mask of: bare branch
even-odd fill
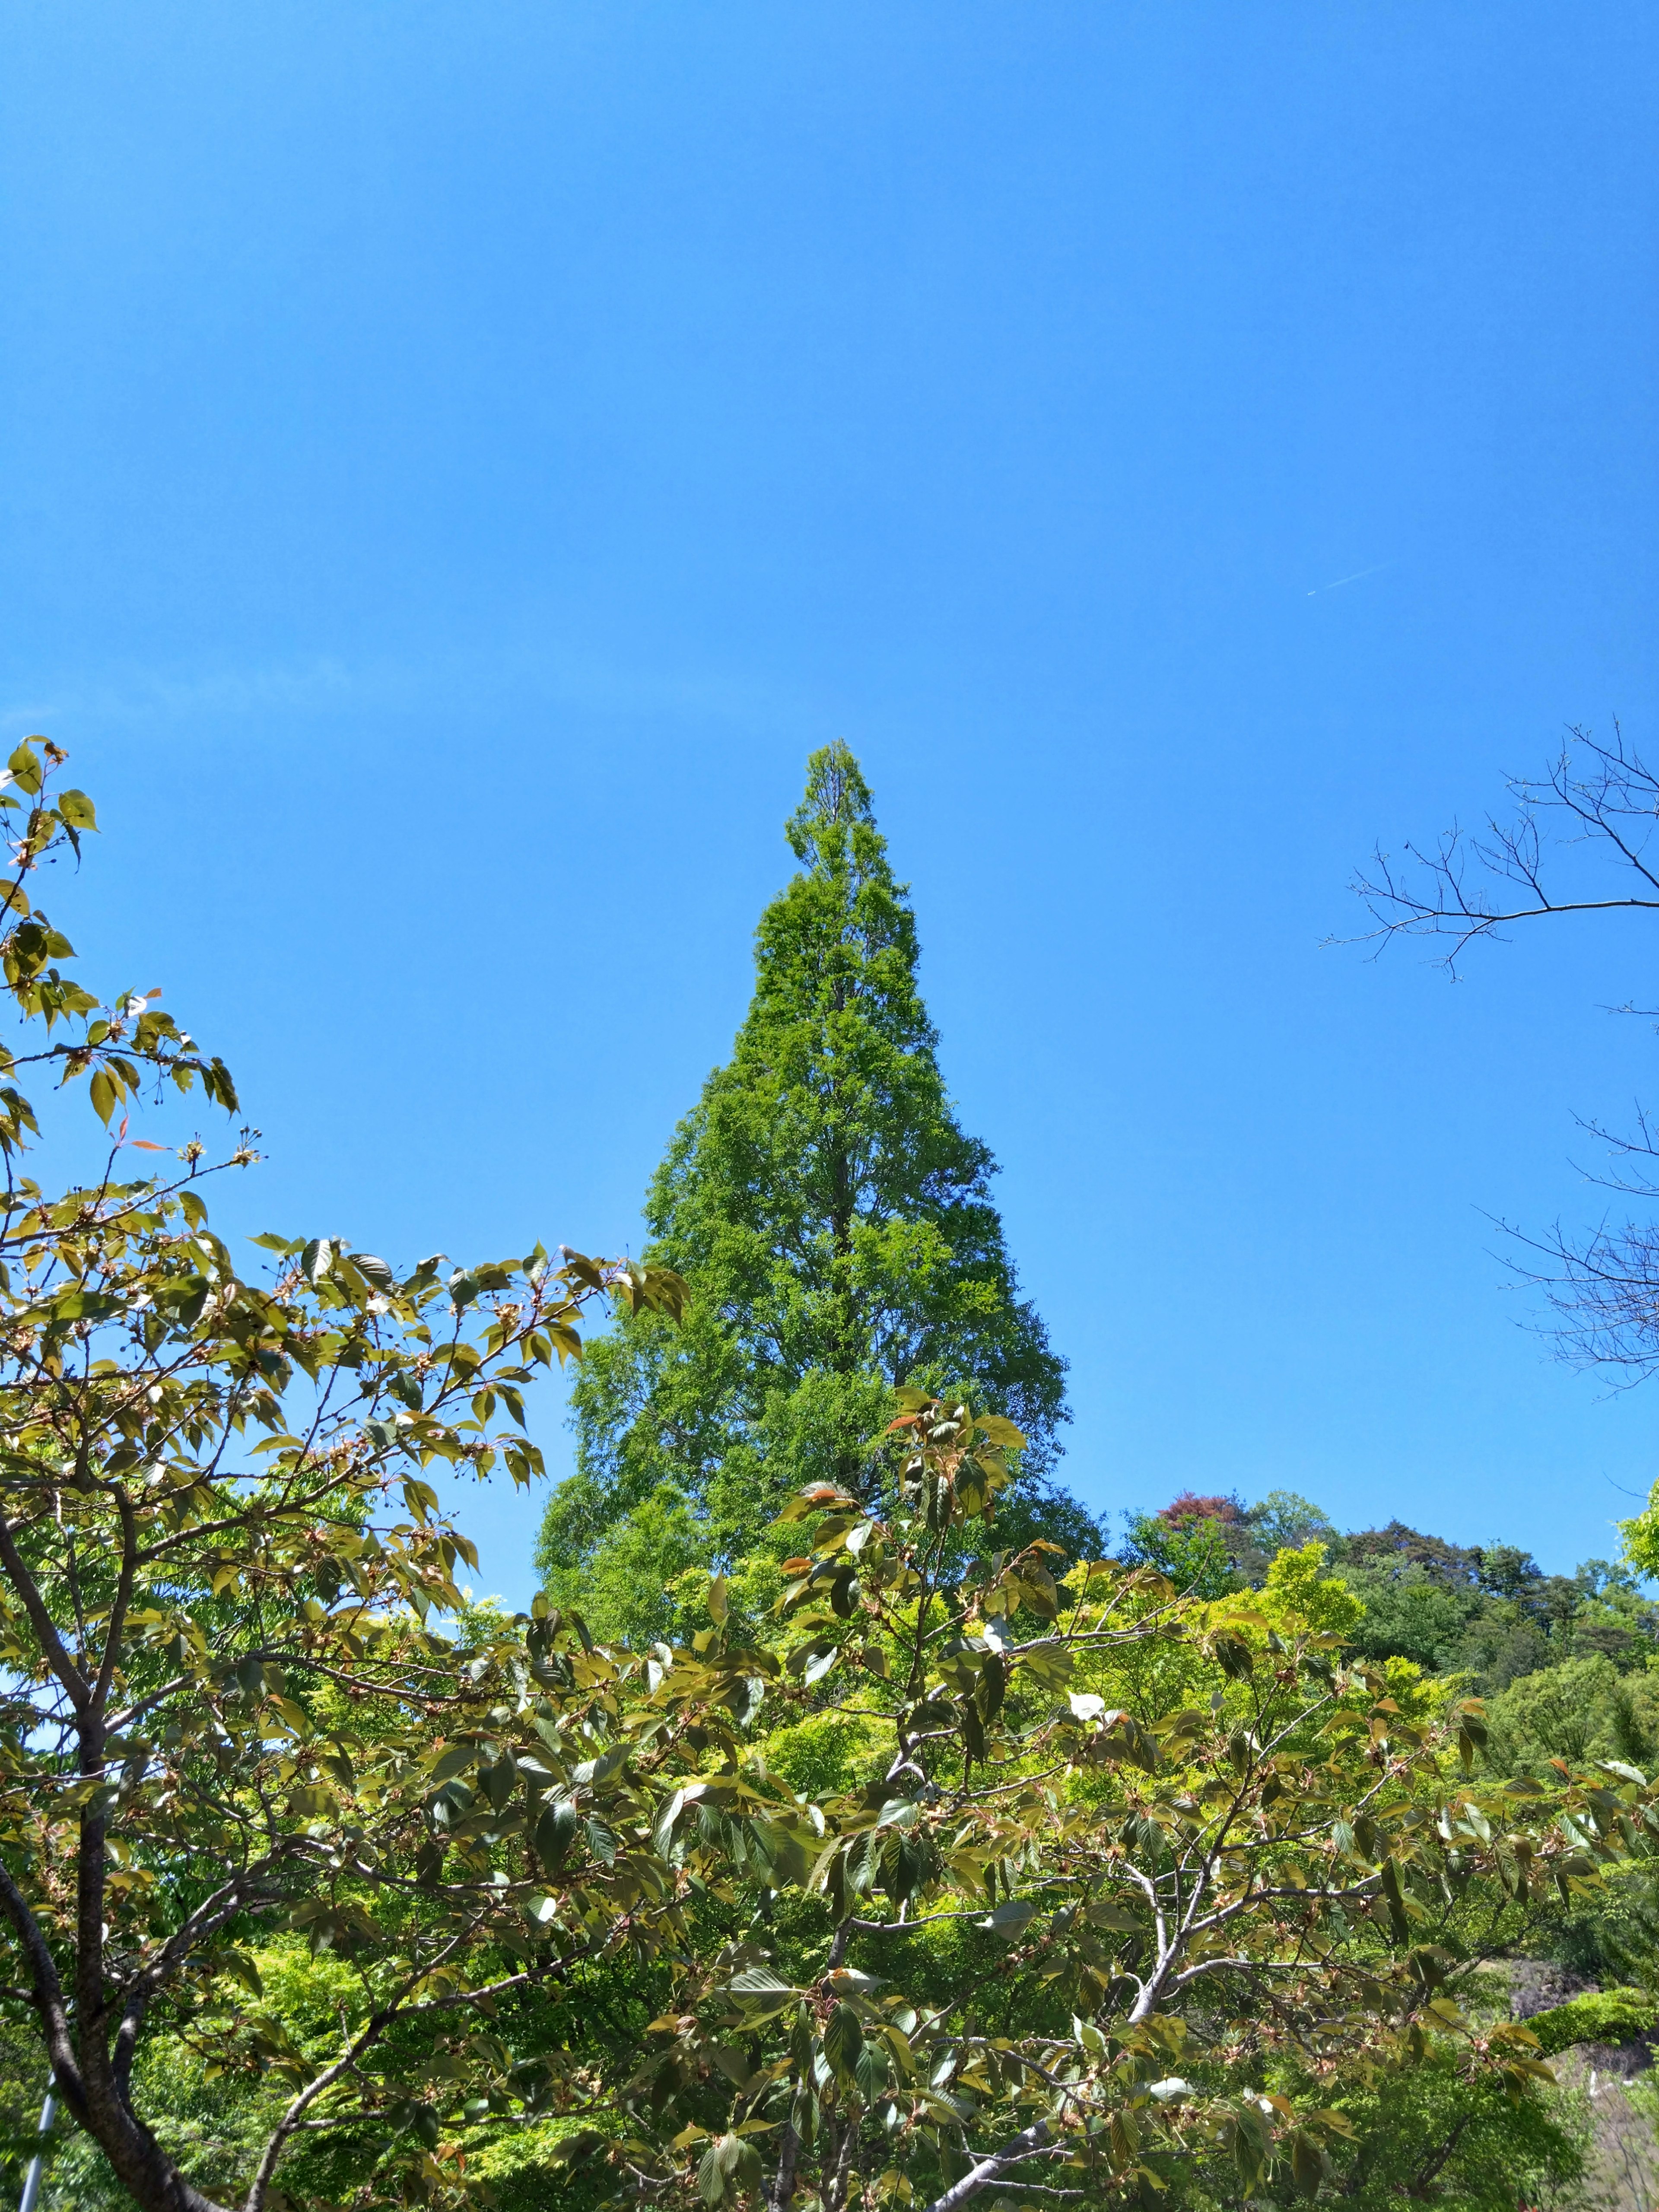
[[[1379,849],[1352,884],[1376,925],[1351,941],[1373,944],[1379,952],[1397,937],[1427,938],[1447,948],[1436,956],[1449,974],[1475,939],[1492,938],[1522,922],[1572,914],[1659,910],[1659,859],[1649,859],[1650,843],[1659,827],[1659,778],[1626,743],[1616,724],[1612,742],[1605,744],[1577,726],[1542,777],[1506,779],[1516,811],[1507,820],[1490,816],[1478,833],[1452,826],[1431,848],[1407,842],[1402,867]],[[1605,890],[1574,866],[1579,848],[1623,879],[1622,887]]]
[[[1034,2157],[1047,2154],[1050,2133],[1047,2121],[1039,2120],[1017,2136],[1003,2150],[978,2160],[962,2178],[931,2203],[926,2212],[953,2212],[998,2181],[1012,2168]]]

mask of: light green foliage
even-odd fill
[[[699,1564],[709,1552],[707,1528],[684,1495],[664,1483],[635,1503],[628,1514],[611,1522],[578,1574],[556,1579],[556,1588],[563,1602],[578,1606],[596,1632],[606,1640],[641,1650],[660,1637],[681,1641],[686,1626],[680,1616],[687,1606],[695,1610],[708,1577]]]
[[[1579,2043],[1595,2042],[1617,2045],[1652,2031],[1659,2016],[1659,1999],[1641,1989],[1620,1988],[1586,1994],[1533,2016],[1525,2023],[1546,2057],[1554,2056]]]
[[[1144,1513],[1130,1516],[1125,1552],[1128,1559],[1164,1576],[1182,1594],[1200,1599],[1217,1599],[1238,1585],[1233,1559],[1221,1522],[1205,1517],[1178,1527]]]
[[[1278,1487],[1247,1510],[1243,1517],[1260,1551],[1270,1560],[1284,1549],[1301,1550],[1312,1541],[1329,1546],[1336,1540],[1336,1531],[1323,1510],[1297,1492]]]
[[[1253,1587],[1260,1587],[1274,1557],[1284,1549],[1299,1549],[1314,1540],[1333,1548],[1340,1541],[1336,1530],[1322,1509],[1298,1493],[1278,1487],[1243,1510],[1237,1521],[1222,1523],[1222,1530],[1238,1580]]]
[[[1577,1765],[1596,1758],[1625,1760],[1650,1771],[1659,1760],[1659,1672],[1621,1674],[1607,1658],[1599,1657],[1568,1660],[1518,1680],[1488,1704],[1491,1757],[1506,1772],[1542,1772],[1551,1759],[1563,1759]]]
[[[198,2185],[237,2198],[293,2093],[282,2074],[268,2070],[226,2074],[203,2054],[198,2038],[168,2033],[155,2038],[137,2071],[137,2100],[167,2152]],[[247,1954],[263,1984],[259,2011],[314,2066],[325,2065],[337,2052],[342,2021],[361,2028],[364,1988],[352,1965],[290,1939],[253,1948]],[[350,2201],[367,2186],[376,2196],[398,2186],[399,2166],[407,2163],[414,2131],[381,2123],[330,2131],[295,2142],[271,2202],[307,2208]],[[544,2202],[550,2179],[560,2172],[559,2146],[583,2130],[581,2119],[550,2118],[526,2124],[523,2114],[495,2128],[483,2121],[468,2132],[467,2171],[489,2184],[495,2212],[527,2212]],[[62,2124],[57,2129],[41,2212],[124,2212],[132,2204],[94,2142]],[[424,2087],[419,2062],[409,2068],[416,2088]]]
[[[1327,1574],[1327,1547],[1321,1541],[1310,1540],[1296,1549],[1280,1549],[1268,1569],[1260,1602],[1268,1620],[1277,1625],[1281,1610],[1313,1628],[1351,1643],[1364,1615],[1364,1606],[1340,1578]]]
[[[830,1711],[808,1717],[794,1725],[776,1729],[766,1741],[765,1755],[769,1767],[797,1791],[817,1801],[848,1790],[878,1772],[885,1733],[874,1715]]]
[[[1659,1578],[1659,1482],[1656,1482],[1644,1512],[1620,1522],[1625,1559],[1643,1576]]]
[[[1283,1555],[1261,1599],[1182,1600],[1155,1573],[1106,1562],[1060,1573],[1051,1547],[973,1549],[1018,1436],[963,1403],[903,1391],[900,1458],[860,1498],[826,1481],[787,1501],[783,1526],[813,1533],[790,1562],[776,1618],[738,1634],[729,1591],[716,1584],[693,1653],[660,1653],[670,1689],[715,1653],[755,1673],[759,1756],[694,1794],[684,1785],[656,1824],[673,1851],[707,1838],[763,1774],[806,1799],[808,1871],[787,1878],[793,1835],[770,1844],[772,1897],[758,1899],[733,1836],[728,1947],[696,1954],[629,2089],[627,2149],[653,2197],[731,2207],[757,2191],[850,2212],[852,2174],[877,2204],[927,2204],[985,2148],[1030,2147],[1012,2190],[1079,2189],[1084,2203],[1182,2191],[1201,2170],[1218,2203],[1318,2185],[1365,2146],[1338,2100],[1417,2060],[1442,2066],[1496,2143],[1535,2133],[1538,2064],[1526,2035],[1459,2009],[1484,1948],[1522,1935],[1553,1880],[1587,1897],[1650,1802],[1642,1785],[1491,1788],[1473,1779],[1479,1712],[1419,1682],[1408,1662],[1383,1676],[1341,1669],[1339,1642],[1356,1601],[1320,1572],[1320,1545]],[[1528,2111],[1504,2135],[1504,2094]]]
[[[1375,1661],[1409,1660],[1425,1674],[1462,1675],[1468,1687],[1492,1695],[1518,1679],[1569,1660],[1605,1656],[1624,1674],[1659,1659],[1659,1610],[1629,1561],[1587,1560],[1571,1576],[1544,1573],[1528,1553],[1511,1545],[1459,1546],[1392,1520],[1384,1526],[1340,1534],[1319,1507],[1292,1492],[1275,1491],[1248,1507],[1237,1497],[1200,1496],[1189,1490],[1156,1514],[1130,1514],[1124,1555],[1156,1566],[1182,1586],[1218,1597],[1226,1587],[1261,1589],[1277,1553],[1318,1541],[1364,1609],[1352,1631],[1357,1650]]]
[[[1570,1658],[1607,1656],[1623,1671],[1638,1668],[1656,1650],[1655,1608],[1628,1566],[1590,1559],[1574,1576],[1545,1575],[1525,1552],[1506,1545],[1460,1547],[1395,1522],[1338,1539],[1332,1550],[1344,1577],[1365,1603],[1365,1618],[1355,1638],[1359,1648],[1372,1656],[1406,1656],[1429,1672],[1461,1674],[1487,1695],[1522,1677]]]
[[[1259,2209],[1308,2202],[1359,2206],[1363,2212],[1396,2212],[1402,2204],[1437,2205],[1447,2212],[1516,2212],[1516,2205],[1562,2208],[1579,2203],[1589,2130],[1579,2101],[1553,2088],[1517,2098],[1462,2063],[1455,2046],[1436,2041],[1414,2058],[1381,2069],[1362,2086],[1346,2086],[1331,2109],[1341,2125],[1329,2130],[1297,2174],[1287,2161],[1243,2197],[1234,2160],[1206,2146],[1170,2178],[1170,2186],[1156,2201],[1164,2212],[1237,2212],[1242,2202]]]
[[[1146,1564],[1066,1565],[1032,1523],[1032,1453],[1001,1407],[1030,1402],[1051,1446],[1060,1373],[1012,1284],[979,1152],[951,1120],[913,984],[914,940],[849,759],[832,749],[795,828],[805,872],[764,927],[757,1013],[738,1081],[715,1079],[666,1170],[659,1253],[700,1255],[713,1287],[672,1335],[684,1285],[670,1268],[530,1255],[444,1276],[433,1261],[401,1273],[337,1237],[264,1237],[269,1282],[249,1281],[208,1223],[199,1146],[149,1180],[118,1182],[122,1109],[152,1073],[234,1105],[229,1078],[143,999],[100,1006],[60,969],[70,949],[24,896],[33,864],[94,824],[83,798],[47,803],[39,757],[13,757],[24,817],[4,975],[54,1076],[85,1084],[112,1146],[100,1181],[52,1197],[22,1175],[35,1116],[20,1091],[0,1091],[10,1204],[0,1208],[0,1907],[11,1954],[0,1987],[6,2116],[18,2127],[50,2055],[66,2100],[48,2210],[178,2212],[653,2207],[934,2208],[987,2148],[1018,2155],[991,2200],[1231,2207],[1326,2195],[1504,2209],[1571,2183],[1576,2151],[1544,2099],[1535,2044],[1481,2008],[1480,1961],[1534,1938],[1553,1899],[1569,1930],[1639,1891],[1628,1869],[1659,1830],[1659,1790],[1633,1771],[1481,1768],[1480,1706],[1398,1653],[1355,1668],[1341,1645],[1371,1617],[1323,1565],[1322,1520],[1281,1495],[1242,1524],[1280,1547],[1249,1591],[1211,1522],[1170,1531],[1195,1547],[1188,1596]],[[605,1343],[589,1409],[617,1481],[567,1493],[588,1604],[636,1648],[608,1647],[541,1595],[526,1617],[461,1604],[454,1571],[471,1553],[423,1479],[433,1462],[533,1476],[522,1388],[578,1343],[584,1303],[611,1293],[630,1317]],[[1602,1658],[1499,1716],[1521,1768],[1571,1724],[1588,1753],[1650,1727],[1646,1678]],[[1526,1607],[1538,1577],[1493,1548],[1484,1598]],[[981,1362],[984,1402],[902,1381]],[[1572,1607],[1625,1604],[1612,1582],[1573,1586]],[[784,1195],[736,1202],[750,1171]],[[907,1130],[938,1171],[917,1182]]]
[[[1516,2098],[1489,2079],[1472,2077],[1453,2046],[1438,2045],[1415,2062],[1383,2075],[1373,2087],[1343,2098],[1341,2109],[1356,2132],[1354,2148],[1340,2149],[1333,2161],[1332,2195],[1364,2212],[1395,2212],[1401,2203],[1439,2204],[1450,2212],[1513,2212],[1516,2204],[1566,2203],[1585,2172],[1584,2133],[1558,2093]]]
[[[148,2042],[136,2070],[136,2101],[172,2159],[202,2187],[224,2186],[237,2195],[258,2162],[259,2153],[294,2092],[278,2074],[226,2075],[185,2034],[165,2031]],[[363,1985],[349,1965],[332,1954],[313,1954],[302,1941],[292,1938],[251,1948],[247,1955],[261,1983],[260,2009],[301,2047],[308,2046],[325,2062],[337,2048],[340,2021],[362,2026]],[[58,2129],[44,2212],[112,2212],[131,2203],[94,2139],[65,2126]],[[286,2195],[318,2179],[313,2147],[301,2142],[285,2167]],[[231,2002],[248,2002],[246,1986],[227,1983],[222,1995]]]
[[[916,985],[916,924],[904,888],[895,880],[863,777],[845,745],[813,755],[805,801],[787,827],[800,870],[762,916],[757,936],[755,994],[727,1064],[714,1072],[675,1136],[647,1196],[647,1259],[684,1274],[692,1289],[683,1328],[643,1314],[592,1344],[574,1392],[578,1468],[550,1504],[538,1555],[555,1596],[580,1600],[607,1634],[640,1638],[672,1625],[656,1575],[659,1532],[672,1524],[684,1563],[726,1564],[765,1545],[762,1532],[784,1496],[814,1479],[860,1486],[866,1441],[889,1417],[896,1383],[961,1384],[1017,1421],[1028,1437],[1021,1485],[1006,1505],[1011,1543],[1047,1528],[1075,1551],[1099,1547],[1086,1516],[1042,1488],[1064,1413],[1063,1365],[1018,1285],[990,1190],[991,1153],[960,1127],[940,1075],[934,1033]],[[629,1524],[642,1514],[652,1531],[642,1540]]]
[[[1450,1583],[1419,1563],[1343,1559],[1340,1571],[1345,1582],[1363,1602],[1364,1618],[1356,1635],[1360,1647],[1375,1658],[1395,1655],[1408,1658],[1428,1672],[1450,1671],[1466,1651],[1468,1637],[1487,1616],[1487,1600],[1475,1586]],[[1516,1629],[1521,1638],[1520,1671],[1547,1661],[1547,1632],[1528,1622],[1504,1621],[1502,1650],[1510,1651]]]

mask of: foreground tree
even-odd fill
[[[789,1573],[781,1612],[794,1626],[778,1674],[757,1654],[757,1705],[805,1707],[817,1717],[769,1739],[769,1771],[825,1773],[826,1737],[840,1737],[839,1786],[814,1793],[805,1907],[784,1892],[689,1967],[652,2056],[623,2092],[626,2132],[611,2154],[649,2201],[814,2200],[832,2212],[860,2202],[952,2211],[988,2191],[1109,2201],[1208,2172],[1222,2202],[1279,2185],[1316,2190],[1352,2132],[1344,2093],[1418,2063],[1521,2099],[1545,2069],[1528,2033],[1459,2005],[1485,1957],[1518,1939],[1549,1887],[1586,1894],[1635,1833],[1659,1824],[1655,1792],[1635,1769],[1477,1786],[1478,1704],[1436,1705],[1411,1669],[1342,1671],[1339,1648],[1358,1609],[1340,1586],[1319,1581],[1320,1547],[1280,1555],[1265,1591],[1204,1605],[1148,1571],[1083,1565],[1055,1582],[1049,1545],[989,1552],[960,1574],[958,1535],[984,1534],[1018,1437],[1003,1421],[915,1393],[895,1425],[900,1455],[871,1498],[816,1484],[785,1508],[815,1534]],[[736,1776],[675,1792],[658,1818],[668,1856],[701,1848],[744,1796]],[[727,1627],[699,1638],[704,1652],[730,1648]]]
[[[311,2130],[394,2119],[409,2098],[386,2053],[393,2035],[480,2017],[507,1992],[558,1978],[620,1946],[647,1956],[673,1926],[673,1888],[616,1844],[634,1798],[623,1771],[629,1736],[609,1690],[615,1667],[557,1647],[544,1618],[500,1625],[464,1647],[422,1623],[460,1604],[452,1570],[471,1553],[421,1475],[432,1462],[528,1481],[540,1460],[520,1431],[522,1385],[575,1346],[578,1313],[597,1294],[673,1308],[680,1288],[664,1273],[532,1255],[447,1277],[434,1259],[405,1277],[335,1238],[260,1240],[277,1255],[269,1287],[246,1281],[208,1224],[201,1146],[186,1145],[171,1175],[121,1180],[129,1139],[125,1113],[90,1182],[50,1194],[23,1170],[38,1120],[20,1085],[30,1068],[86,1089],[106,1127],[152,1077],[236,1109],[231,1079],[144,996],[99,1004],[66,969],[72,949],[28,896],[40,862],[96,825],[84,795],[46,789],[59,752],[15,751],[7,777],[18,868],[3,893],[5,983],[36,1047],[5,1054],[0,1109],[0,1905],[15,1968],[0,2002],[32,2012],[62,2102],[145,2212],[209,2212],[212,2201],[182,2174],[133,2104],[134,2060],[158,2021],[197,2039],[216,2069],[273,2071],[292,2091],[245,2180],[246,2212],[259,2212],[289,2145]],[[259,1992],[248,1942],[281,1927],[350,1958],[356,1989],[333,2051],[314,2064],[257,2008],[227,2002],[235,1977]],[[432,2160],[410,2135],[403,2179],[426,2194]],[[484,2086],[514,2062],[500,2050],[471,2071]],[[255,1159],[246,1132],[228,1164]]]
[[[896,1383],[965,1387],[1023,1427],[1026,1488],[1038,1497],[1064,1416],[1062,1364],[1018,1285],[988,1186],[995,1166],[985,1146],[963,1133],[944,1090],[933,1031],[917,988],[915,921],[874,822],[868,787],[845,744],[813,755],[805,799],[787,832],[802,869],[761,917],[755,994],[728,1064],[712,1074],[653,1179],[646,1204],[649,1259],[684,1274],[693,1286],[683,1328],[665,1328],[647,1313],[592,1346],[574,1391],[578,1470],[550,1504],[539,1557],[556,1587],[640,1586],[646,1631],[668,1569],[696,1555],[727,1560],[751,1545],[784,1496],[813,1476],[857,1484],[866,1438],[884,1419]],[[1048,1504],[1049,1530],[1076,1547],[1092,1530],[1073,1506]]]

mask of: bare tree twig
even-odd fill
[[[1407,842],[1401,866],[1380,849],[1352,884],[1376,925],[1349,942],[1372,943],[1379,952],[1398,937],[1425,938],[1444,946],[1437,959],[1454,976],[1462,953],[1477,939],[1493,938],[1516,924],[1554,915],[1659,909],[1659,856],[1649,859],[1649,848],[1659,826],[1659,775],[1628,745],[1616,723],[1612,741],[1604,743],[1577,726],[1541,778],[1508,778],[1516,811],[1508,820],[1492,816],[1473,834],[1454,824],[1431,848]],[[1570,861],[1547,857],[1553,845],[1571,854],[1579,847],[1614,869],[1614,886],[1605,891],[1573,874]]]

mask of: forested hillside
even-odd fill
[[[1504,1692],[1522,1678],[1572,1662],[1603,1661],[1620,1678],[1659,1665],[1659,1603],[1643,1594],[1642,1579],[1628,1560],[1589,1559],[1571,1576],[1545,1573],[1528,1553],[1505,1543],[1462,1547],[1393,1520],[1380,1527],[1340,1534],[1316,1504],[1280,1490],[1249,1506],[1236,1497],[1182,1495],[1156,1515],[1130,1515],[1124,1553],[1210,1595],[1239,1587],[1259,1587],[1278,1550],[1317,1540],[1332,1569],[1364,1604],[1364,1618],[1354,1632],[1357,1647],[1373,1659],[1407,1658],[1431,1674],[1459,1674],[1485,1696]]]

